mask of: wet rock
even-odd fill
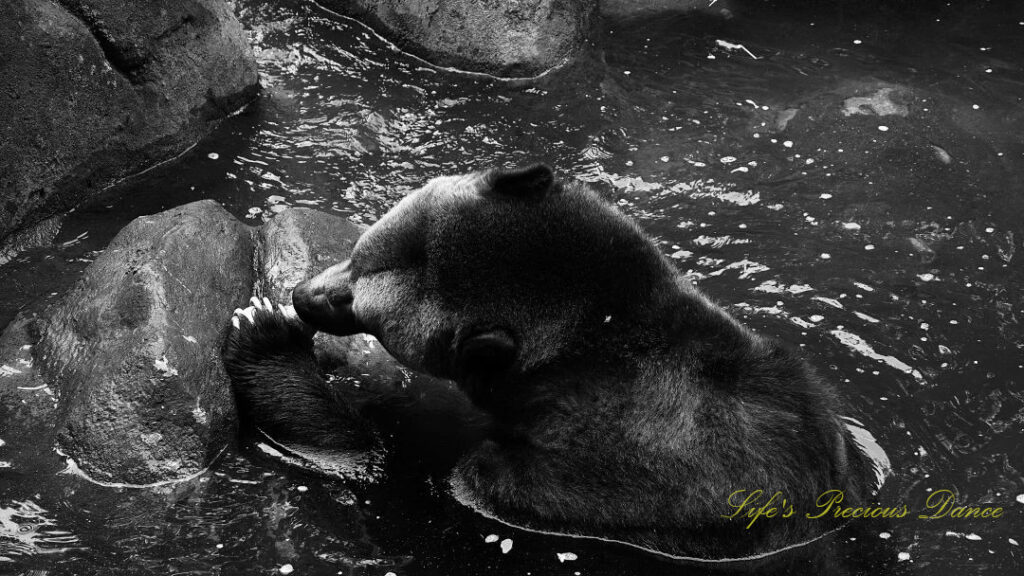
[[[49,246],[60,231],[63,221],[63,216],[58,215],[47,219],[27,228],[19,230],[9,236],[0,245],[0,267],[8,263],[24,251],[42,247]]]
[[[929,144],[929,145],[933,152],[936,159],[942,163],[947,165],[952,163],[952,157],[946,150],[941,147],[937,146],[933,144]]]
[[[0,241],[13,231],[71,207],[113,181],[181,152],[210,130],[218,120],[254,98],[257,88],[256,64],[242,28],[225,0],[162,0],[158,3],[129,3],[113,0],[18,0],[0,3],[0,140]]]
[[[775,131],[780,132],[785,131],[788,124],[797,114],[799,110],[795,108],[789,108],[779,112],[776,116],[775,121]]]
[[[36,318],[20,314],[0,333],[0,441],[0,445],[25,443],[26,438],[41,446],[33,447],[47,449],[49,445],[46,440],[52,438],[57,406],[53,391],[35,368],[34,347],[38,339],[38,323]]]
[[[291,208],[278,214],[261,228],[258,235],[260,250],[258,293],[280,303],[291,303],[291,289],[298,283],[319,273],[329,266],[347,260],[355,243],[364,229],[343,218],[307,208]],[[375,381],[395,384],[406,383],[412,375],[394,360],[372,336],[362,335],[340,337],[317,333],[314,339],[316,353],[322,369],[337,376],[357,378],[372,376]]]
[[[908,91],[891,86],[881,88],[869,95],[850,97],[843,102],[842,116],[862,115],[893,116],[907,117],[910,112],[905,102],[910,99]]]
[[[907,238],[914,252],[920,256],[922,263],[930,263],[934,261],[936,257],[936,253],[928,243],[921,239],[916,237]]]
[[[199,201],[149,217],[140,217],[124,228],[78,282],[48,313],[37,355],[44,374],[59,398],[59,442],[87,474],[99,480],[141,484],[185,477],[203,469],[233,437],[235,420],[232,395],[218,353],[233,309],[247,299],[254,280],[252,257],[254,248],[251,231],[213,201]]]
[[[326,0],[324,4],[340,12],[363,20],[405,49],[436,64],[509,77],[537,75],[570,59],[584,44],[590,34],[597,3],[586,0],[522,0],[515,2],[497,2],[481,0]]]
[[[958,214],[978,198],[1008,190],[1000,183],[1012,178],[1003,162],[1003,154],[1012,145],[993,141],[989,135],[996,132],[974,133],[956,120],[972,108],[970,102],[923,86],[894,83],[868,76],[840,79],[786,101],[764,101],[771,110],[751,113],[749,129],[759,140],[755,146],[788,150],[788,189],[818,196],[822,191],[807,188],[813,179],[806,176],[816,169],[830,175],[836,185],[828,192],[852,211],[843,218],[864,224],[866,233],[878,233],[876,226],[892,219],[891,211],[904,209],[929,210],[936,214]],[[771,113],[796,107],[800,111],[788,121],[783,137],[763,138],[773,132]],[[1012,203],[1015,197],[1007,191],[1005,201]]]
[[[340,217],[304,208],[284,210],[258,230],[244,225],[213,201],[205,200],[137,219],[123,229],[71,290],[37,319],[20,315],[0,336],[0,436],[32,437],[42,451],[56,432],[58,444],[88,476],[103,482],[145,484],[185,478],[203,470],[234,437],[236,419],[231,388],[219,356],[233,310],[244,305],[253,293],[289,304],[294,285],[347,258],[363,229]],[[314,344],[322,367],[342,386],[354,380],[366,385],[403,387],[420,380],[396,362],[372,336],[339,337],[317,333]],[[450,387],[450,383],[426,378],[428,384]]]

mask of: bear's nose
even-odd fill
[[[294,288],[292,294],[293,306],[300,319],[319,330],[338,335],[347,335],[363,332],[364,328],[356,318],[353,309],[353,295],[349,275],[349,260],[329,268],[316,276],[301,283]]]

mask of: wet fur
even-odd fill
[[[376,461],[385,451],[403,460],[391,463],[391,469],[412,468],[422,473],[447,472],[463,454],[487,435],[492,420],[469,403],[465,396],[446,383],[430,380],[418,381],[408,388],[369,379],[357,385],[350,381],[330,381],[323,375],[323,367],[314,351],[313,330],[294,316],[283,313],[282,308],[253,298],[251,307],[237,311],[222,350],[222,360],[231,380],[244,430],[257,429],[279,442],[373,455]]]
[[[451,481],[461,501],[508,522],[538,529],[615,539],[671,554],[715,558],[740,556],[779,548],[821,533],[839,522],[798,520],[825,489],[846,490],[844,505],[862,504],[872,487],[870,464],[839,419],[836,394],[799,355],[774,341],[749,331],[691,286],[634,223],[582,185],[543,181],[550,171],[534,167],[533,172],[489,173],[437,180],[402,203],[366,233],[354,249],[351,273],[314,279],[296,289],[342,290],[355,330],[372,332],[401,362],[434,375],[454,379],[489,421],[475,430],[487,436],[457,463]],[[253,420],[326,441],[361,441],[351,403],[323,393],[310,353],[293,329],[269,324],[256,332],[283,331],[272,348],[235,333],[225,359],[245,411]],[[749,531],[744,520],[723,520],[731,492],[758,489],[781,493],[797,512],[793,519],[762,519]],[[330,320],[334,309],[300,305],[295,305],[305,320],[339,332],[346,328]],[[341,416],[298,426],[292,420],[328,404]],[[405,410],[415,410],[415,402],[400,401]]]

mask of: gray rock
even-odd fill
[[[213,201],[205,200],[132,221],[86,270],[81,280],[38,319],[21,315],[0,336],[0,438],[29,437],[42,448],[56,435],[59,446],[92,478],[104,482],[143,484],[183,479],[204,469],[232,439],[237,421],[230,384],[222,367],[220,352],[233,310],[255,293],[281,303],[290,303],[291,289],[299,282],[348,257],[363,229],[342,218],[306,208],[284,210],[258,230],[244,225]],[[400,365],[370,336],[335,337],[320,333],[314,339],[321,366],[338,378],[338,386],[354,380],[373,386],[451,385],[414,375]]]
[[[256,66],[245,33],[225,0],[164,0],[132,4],[117,0],[12,0],[0,3],[0,143],[0,240],[22,227],[69,208],[113,181],[181,152],[210,130],[218,120],[254,98],[257,88]]]
[[[123,229],[70,292],[64,295],[49,313],[37,354],[48,382],[56,390],[59,403],[60,444],[87,474],[99,480],[142,484],[184,477],[202,470],[230,441],[236,421],[230,388],[220,360],[220,347],[233,310],[246,301],[254,283],[252,231],[212,201],[204,200],[136,220]]]
[[[24,251],[49,246],[60,231],[64,219],[64,215],[57,215],[46,219],[31,226],[19,230],[8,236],[6,240],[0,246],[0,267],[8,263]]]
[[[364,20],[403,48],[436,64],[508,77],[534,76],[571,59],[590,37],[597,4],[590,0],[519,0],[512,2],[489,0],[326,0],[324,4],[340,12]]]
[[[19,315],[0,333],[0,442],[0,446],[7,444],[15,445],[28,441],[48,448],[48,441],[53,435],[57,404],[54,393],[36,369],[33,354],[34,346],[38,339],[38,322],[34,317]]]
[[[913,93],[899,86],[889,85],[878,89],[870,95],[850,97],[844,100],[841,112],[843,116],[863,115],[868,116],[896,116],[905,117],[909,115],[909,108],[902,100],[913,101]]]

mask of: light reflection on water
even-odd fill
[[[547,161],[563,173],[590,183],[645,227],[694,282],[750,325],[805,349],[824,375],[838,383],[855,416],[876,436],[892,460],[893,472],[880,499],[920,507],[932,490],[955,489],[963,502],[1006,505],[1004,521],[970,522],[908,520],[839,533],[831,548],[842,561],[875,571],[1003,574],[1021,565],[1024,441],[1021,240],[1024,106],[1021,101],[1024,14],[1012,3],[922,9],[916,14],[843,14],[821,8],[771,6],[726,22],[672,18],[607,28],[597,51],[576,67],[526,86],[442,73],[392,51],[363,28],[304,2],[238,1],[256,46],[265,90],[257,107],[233,119],[182,159],[67,219],[55,250],[31,254],[0,271],[40,291],[67,284],[128,219],[195,199],[215,197],[237,215],[259,222],[287,205],[309,205],[369,224],[430,177],[488,166]],[[292,562],[315,574],[335,567],[348,573],[469,573],[495,566],[526,573],[620,573],[652,567],[629,554],[501,529],[437,499],[431,488],[368,488],[369,505],[340,485],[231,456],[217,474],[180,493],[161,495],[82,488],[75,479],[18,477],[2,489],[4,510],[43,505],[51,536],[90,549],[56,572],[110,565],[108,558],[127,558],[150,570],[247,572]],[[38,555],[54,541],[13,539],[20,556]],[[503,555],[482,536],[515,537],[514,554]],[[580,557],[570,567],[555,560],[567,545]],[[742,45],[757,57],[723,47],[717,40]]]
[[[30,500],[9,502],[0,507],[0,562],[11,562],[20,556],[34,556],[67,552],[77,547],[79,540],[74,534],[59,528],[46,510]]]

